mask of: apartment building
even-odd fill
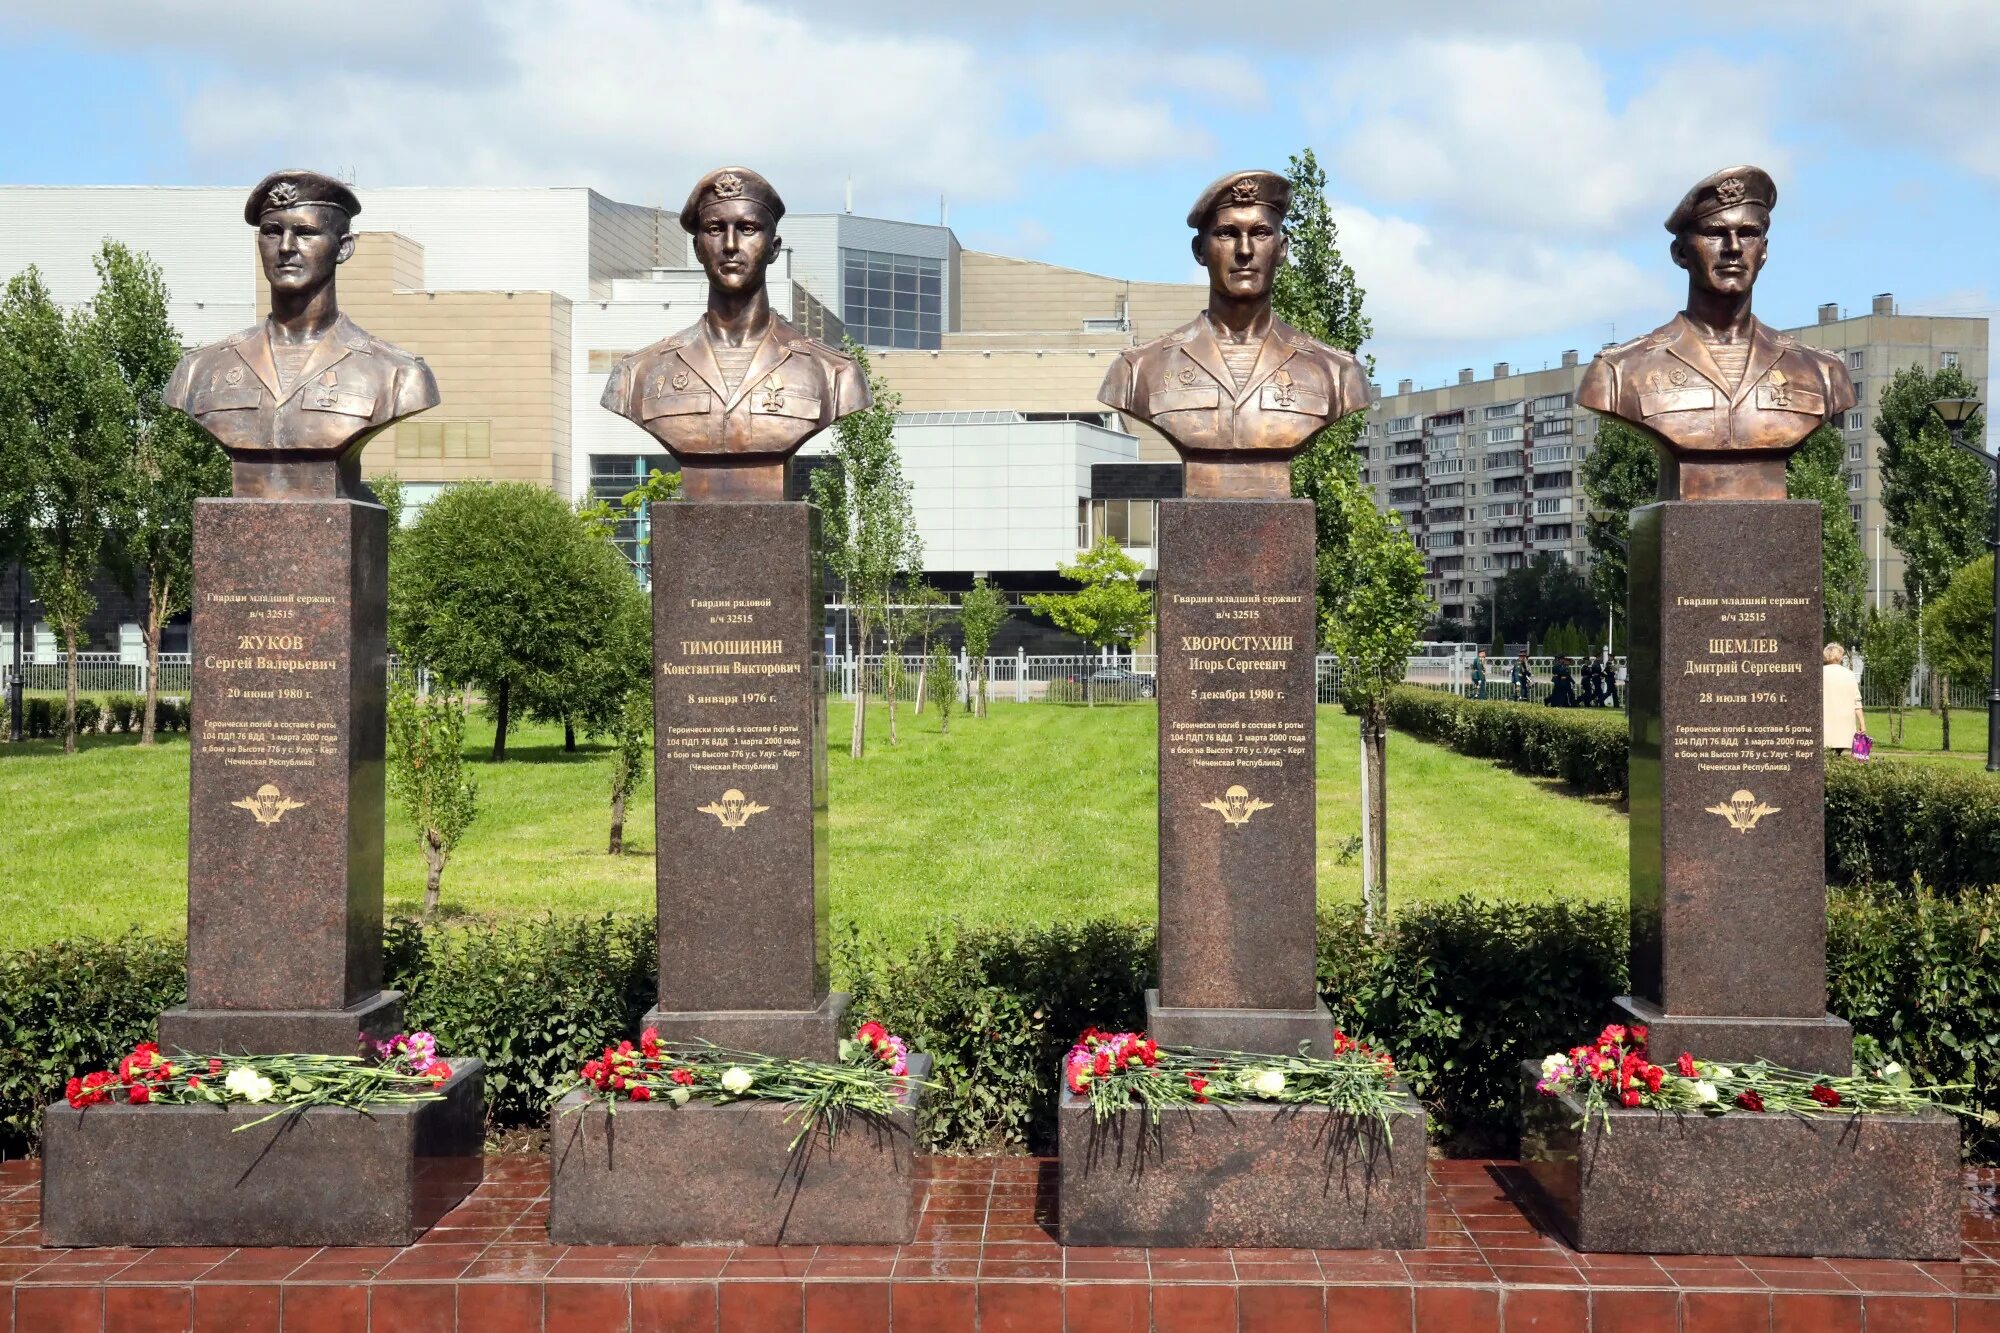
[[[1565,349],[1554,365],[1532,370],[1497,362],[1484,379],[1463,368],[1452,385],[1419,389],[1407,378],[1372,404],[1363,439],[1366,475],[1380,504],[1399,513],[1426,554],[1429,590],[1444,618],[1471,625],[1497,577],[1545,553],[1580,566],[1591,559],[1582,521],[1587,507],[1580,468],[1595,440],[1597,418],[1574,402],[1588,359]],[[1901,315],[1890,293],[1874,297],[1866,314],[1849,316],[1836,304],[1822,305],[1813,324],[1784,330],[1810,345],[1844,354],[1860,400],[1840,422],[1848,457],[1849,514],[1867,557],[1869,604],[1883,606],[1902,585],[1902,560],[1885,536],[1874,420],[1883,386],[1899,368],[1961,366],[1985,394],[1988,334],[1986,318]]]

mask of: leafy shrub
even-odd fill
[[[105,731],[129,734],[136,730],[143,715],[143,701],[131,695],[111,694],[105,701],[104,707],[107,718]]]
[[[79,735],[97,733],[103,714],[103,709],[96,699],[88,696],[79,696],[76,706],[76,728]]]
[[[38,1139],[42,1107],[59,1096],[68,1076],[112,1064],[138,1041],[152,1038],[158,1012],[185,1000],[185,949],[181,939],[133,934],[110,940],[79,938],[0,956],[0,1155],[19,1155]]]
[[[58,734],[62,712],[55,701],[45,696],[30,696],[25,698],[23,723],[25,735],[32,739],[48,739]]]
[[[1833,760],[1826,768],[1826,864],[1829,880],[1838,883],[1892,885],[1911,890],[1923,884],[1939,892],[1955,893],[2000,884],[2000,780],[1982,771],[1927,764]]]
[[[657,951],[652,920],[609,916],[547,918],[527,922],[482,924],[474,928],[430,928],[400,919],[390,925],[385,942],[385,984],[405,993],[405,1027],[433,1031],[445,1053],[475,1053],[487,1062],[487,1113],[491,1124],[528,1127],[545,1121],[550,1093],[607,1044],[637,1034],[640,1019],[656,998]]]
[[[1389,723],[1396,728],[1472,756],[1496,759],[1526,774],[1559,778],[1585,793],[1624,795],[1627,790],[1629,737],[1627,719],[1616,712],[1557,709],[1538,704],[1471,700],[1442,691],[1402,686],[1390,692]]]
[[[1829,1006],[1922,1082],[1971,1084],[1965,1101],[1981,1108],[2000,1108],[2000,892],[1981,889],[1946,898],[1927,892],[1842,890],[1831,895],[1828,920]],[[1993,1126],[1965,1124],[1967,1155],[1983,1163],[2000,1159],[2000,1131]]]
[[[156,731],[163,733],[187,729],[189,720],[189,705],[187,701],[163,696],[156,701]]]

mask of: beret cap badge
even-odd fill
[[[1715,187],[1716,196],[1721,202],[1732,205],[1741,201],[1747,192],[1746,184],[1741,178],[1731,177],[1718,182]]]
[[[297,203],[300,195],[298,187],[290,181],[281,181],[274,185],[266,195],[267,206],[276,207],[286,207]]]
[[[1239,204],[1256,202],[1259,196],[1259,182],[1253,178],[1245,178],[1234,182],[1230,189],[1233,200]]]
[[[742,194],[744,187],[742,179],[733,173],[724,173],[716,178],[712,184],[713,193],[721,198],[735,198]]]

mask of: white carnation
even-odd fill
[[[722,1074],[719,1081],[722,1088],[732,1094],[740,1095],[751,1087],[754,1080],[749,1071],[739,1066],[732,1066]]]

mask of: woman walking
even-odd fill
[[[1867,732],[1857,676],[1844,663],[1844,647],[1837,642],[1826,644],[1823,653],[1823,746],[1843,756],[1850,753],[1857,735]]]

